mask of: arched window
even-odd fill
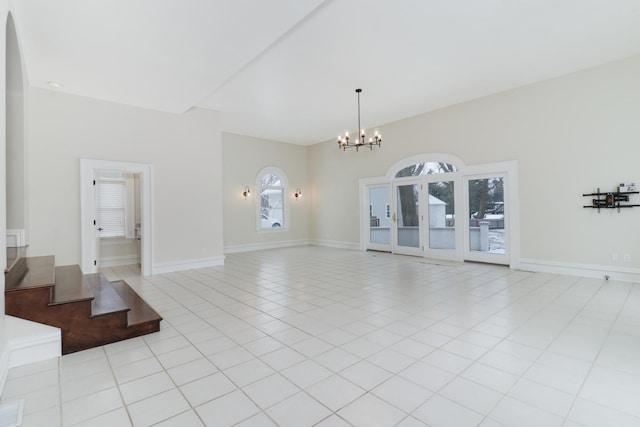
[[[279,169],[270,167],[263,170],[258,176],[257,188],[259,189],[258,208],[258,229],[265,230],[280,230],[288,227],[288,210],[287,185],[287,179],[283,172]]]
[[[433,174],[457,172],[458,168],[453,164],[442,162],[421,162],[406,167],[398,171],[395,176],[397,178],[403,177],[418,176],[429,175]]]

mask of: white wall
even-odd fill
[[[3,272],[6,267],[6,220],[7,216],[6,201],[6,188],[7,184],[6,175],[6,132],[0,132],[0,235],[0,266]],[[2,28],[0,31],[0,129],[6,129],[6,86],[4,83],[6,80],[6,23],[8,11],[8,4],[6,0],[0,0],[0,16],[2,20]],[[4,301],[4,274],[0,274],[0,289],[2,289],[0,297],[0,354],[4,353],[6,343],[4,333],[5,304]]]
[[[640,55],[629,59],[468,102],[380,127],[384,138],[381,149],[341,152],[332,140],[309,148],[310,181],[313,185],[310,235],[312,239],[353,244],[359,242],[358,178],[384,175],[392,164],[403,158],[420,153],[448,153],[458,157],[468,165],[514,160],[518,160],[521,225],[521,257],[527,261],[606,266],[634,269],[640,268],[640,248],[635,237],[640,235],[640,208],[627,209],[619,213],[613,210],[600,212],[581,208],[590,201],[581,195],[599,188],[611,192],[619,182],[640,181]],[[631,262],[625,263],[622,256],[631,254]],[[619,261],[612,261],[612,253],[619,253]],[[640,204],[638,195],[631,199]]]
[[[218,113],[197,108],[180,115],[164,113],[81,97],[43,89],[31,88],[28,92],[28,104],[26,118],[28,149],[28,191],[31,256],[54,254],[58,265],[80,264],[80,214],[79,159],[83,158],[152,164],[153,168],[153,266],[166,269],[175,264],[222,258],[222,198],[221,145]]]
[[[25,229],[25,161],[24,130],[23,73],[15,26],[12,19],[7,20],[6,43],[7,52],[6,81],[6,160],[6,179],[7,219],[6,224],[8,229]]]
[[[360,239],[359,230],[359,178],[383,176],[392,162],[388,162],[396,155],[391,145],[387,147],[384,140],[380,149],[376,148],[372,151],[365,149],[358,152],[351,150],[344,151],[339,150],[336,141],[326,142],[308,147],[310,194],[310,226],[309,233],[311,239],[321,244],[358,248]]]
[[[307,195],[308,184],[307,161],[307,147],[227,133],[222,133],[224,189],[224,245],[227,252],[238,251],[294,244],[305,244],[308,240],[308,219],[310,199]],[[289,186],[285,195],[289,202],[288,229],[257,230],[256,219],[258,208],[258,190],[255,186],[258,173],[268,166],[280,168],[286,175]],[[246,185],[251,188],[251,195],[246,201],[242,194]],[[300,188],[303,194],[301,200],[295,200],[294,193],[296,188]]]

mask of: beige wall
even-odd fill
[[[233,134],[222,133],[224,189],[223,205],[224,209],[224,247],[228,251],[258,248],[262,245],[281,245],[305,242],[308,238],[309,197],[305,194],[308,190],[307,151],[305,147]],[[286,196],[289,198],[290,216],[289,226],[287,230],[257,231],[256,221],[258,205],[256,184],[257,174],[266,167],[277,167],[285,173],[289,184]],[[245,200],[242,193],[246,185],[251,188],[251,197]],[[300,188],[303,194],[302,199],[296,201],[293,196],[296,188]]]
[[[153,266],[222,256],[222,227],[221,142],[217,112],[197,109],[178,115],[159,112],[100,101],[53,91],[31,88],[28,93],[28,104],[26,118],[29,163],[28,168],[29,196],[30,252],[31,256],[55,254],[57,265],[80,263],[80,211],[79,160],[83,158],[152,164],[153,168],[152,212],[153,222]]]
[[[607,210],[598,214],[596,210],[582,208],[590,199],[580,195],[597,189],[611,191],[621,182],[630,181],[640,183],[640,55],[626,60],[468,102],[380,127],[384,137],[382,148],[358,153],[338,151],[334,140],[309,147],[310,181],[313,185],[310,234],[312,239],[355,244],[359,242],[358,178],[385,175],[390,166],[402,159],[419,153],[450,153],[469,165],[512,160],[518,161],[519,179],[521,254],[522,259],[631,268],[640,268],[640,247],[635,236],[640,236],[640,207],[621,211]],[[624,253],[631,254],[631,263],[622,262]],[[612,253],[619,253],[619,262],[612,261]],[[631,199],[640,204],[638,195]]]
[[[639,208],[618,212],[611,210],[601,212],[581,208],[590,200],[580,195],[597,189],[613,190],[619,182],[630,181],[640,183],[640,56],[623,61],[476,100],[380,127],[384,137],[382,149],[371,152],[339,152],[332,141],[310,147],[311,168],[310,181],[314,183],[311,237],[315,239],[359,243],[358,220],[358,178],[384,175],[392,164],[406,157],[421,153],[447,153],[455,155],[468,165],[514,160],[518,161],[520,186],[519,190],[521,221],[521,255],[523,259],[636,268],[640,267],[640,247],[632,236],[640,235]],[[622,262],[624,253],[631,254],[631,263]],[[612,261],[611,253],[619,254],[619,262]],[[640,197],[634,196],[635,203],[640,203]]]

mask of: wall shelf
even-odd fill
[[[619,213],[621,208],[625,208],[640,207],[640,204],[624,204],[621,202],[629,202],[630,198],[630,195],[640,193],[639,191],[619,191],[619,189],[614,192],[601,192],[599,187],[596,192],[583,194],[583,197],[588,197],[597,196],[592,201],[592,205],[584,205],[583,208],[591,208],[598,209],[598,213],[602,209],[617,209]]]

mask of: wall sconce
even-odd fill
[[[249,186],[246,186],[242,194],[243,194],[243,195],[245,199],[246,200],[249,195],[250,197],[250,191]]]
[[[294,196],[296,200],[299,200],[301,198],[302,194],[300,188],[297,188],[295,193]]]

